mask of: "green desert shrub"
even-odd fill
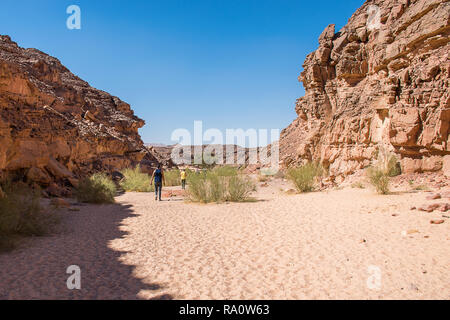
[[[213,169],[212,172],[219,176],[224,177],[230,177],[237,176],[239,173],[240,175],[240,170],[238,168],[231,166],[220,166]]]
[[[297,168],[292,168],[288,169],[287,174],[287,178],[293,182],[298,192],[309,192],[314,191],[317,178],[321,177],[323,174],[323,170],[322,166],[318,163],[314,162],[311,162]]]
[[[390,190],[389,185],[389,175],[384,171],[376,167],[371,167],[367,169],[367,173],[369,180],[369,181],[375,188],[379,194],[388,194]]]
[[[375,188],[379,194],[388,194],[390,191],[390,177],[397,176],[401,174],[401,168],[397,158],[394,154],[382,147],[379,149],[377,162],[372,166],[367,169],[367,174],[369,181]]]
[[[249,199],[252,192],[254,191],[255,187],[252,181],[248,177],[244,176],[240,176],[236,175],[237,176],[232,176],[228,178],[227,185],[227,201],[234,202],[241,202],[245,201]]]
[[[397,157],[393,153],[382,147],[379,150],[378,154],[376,167],[380,170],[384,172],[387,176],[392,177],[398,176],[402,173],[401,170],[400,164]]]
[[[211,170],[203,171],[197,174],[192,174],[188,176],[188,195],[191,201],[205,203],[229,201],[234,202],[239,202],[248,200],[255,187],[252,181],[247,177],[240,174],[238,169],[233,167],[218,167]]]
[[[198,202],[206,203],[215,202],[219,202],[225,198],[225,190],[224,181],[223,177],[218,176],[214,171],[210,170],[208,171],[203,171],[199,173],[188,176],[187,181],[189,186],[188,191],[188,195],[191,201]]]
[[[78,188],[76,193],[78,201],[82,202],[98,204],[107,203],[113,203],[115,202],[114,198],[117,191],[116,186],[112,180],[104,173],[98,173],[91,176],[80,181]]]
[[[142,172],[140,166],[135,167],[137,168],[131,169],[133,168],[124,169],[121,173],[123,174],[124,178],[121,180],[120,185],[126,192],[154,192],[154,186],[150,184],[150,179],[149,175]]]
[[[216,173],[212,172],[213,173],[208,173],[206,174],[207,178],[208,190],[208,197],[209,201],[207,202],[220,202],[224,200],[226,196],[226,184],[224,176],[220,176]]]
[[[165,171],[164,170],[164,174],[165,186],[179,186],[181,185],[180,174],[180,170],[176,169],[174,169]]]
[[[17,238],[23,236],[43,236],[50,233],[59,221],[58,217],[52,211],[46,210],[41,206],[41,200],[40,196],[41,190],[32,188],[23,184],[8,184],[2,186],[4,193],[0,198],[0,251],[6,251],[14,248]]]
[[[390,155],[390,157],[386,160],[387,162],[386,168],[387,174],[389,177],[393,177],[401,175],[402,171],[401,172],[401,167],[397,157],[394,155]]]
[[[191,201],[207,203],[210,202],[209,187],[209,182],[205,174],[197,174],[191,175],[187,177],[187,181],[189,186],[187,194]]]

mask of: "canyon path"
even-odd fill
[[[174,198],[169,201],[155,202],[152,194],[127,193],[118,197],[116,205],[94,206],[78,206],[79,212],[63,210],[63,230],[54,236],[28,240],[17,250],[0,256],[0,299],[449,299],[450,227],[447,219],[442,225],[430,225],[430,219],[442,218],[442,214],[411,211],[409,207],[422,205],[427,193],[408,193],[386,196],[375,195],[371,190],[348,189],[298,195],[281,194],[280,188],[286,187],[283,182],[275,181],[267,188],[259,189],[256,202],[228,204],[198,205]],[[81,290],[68,290],[66,268],[71,265],[78,265],[81,269]]]

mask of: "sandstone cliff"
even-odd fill
[[[56,182],[60,185],[76,184],[78,178],[88,173],[101,170],[117,170],[139,162],[145,156],[152,158],[145,149],[137,130],[144,125],[144,121],[135,116],[127,103],[102,91],[90,87],[88,83],[75,76],[56,59],[34,49],[22,49],[7,36],[0,36],[0,172],[15,172],[26,180],[46,186]]]
[[[320,160],[330,171],[331,177],[343,177],[369,165],[376,155],[378,148],[382,146],[397,153],[404,172],[438,171],[448,164],[450,152],[449,138],[450,114],[450,103],[449,80],[450,73],[449,48],[449,28],[450,5],[449,0],[369,0],[351,17],[347,25],[340,31],[336,33],[334,25],[328,26],[319,38],[319,49],[307,56],[302,73],[299,78],[305,87],[306,95],[297,101],[296,108],[298,118],[281,133],[280,144],[281,158],[285,165],[298,163],[308,160]],[[376,19],[376,10],[369,6],[378,6],[380,14],[379,25],[373,24]]]

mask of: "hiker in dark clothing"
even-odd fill
[[[158,165],[157,169],[154,171],[152,176],[150,184],[152,185],[154,180],[155,183],[155,200],[157,200],[161,201],[162,187],[165,181],[164,174],[161,165]]]

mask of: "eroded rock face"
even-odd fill
[[[56,59],[34,49],[22,49],[7,36],[0,36],[0,172],[10,171],[21,172],[29,181],[44,185],[48,185],[54,182],[76,183],[76,178],[91,172],[101,170],[118,170],[139,162],[147,154],[137,130],[144,125],[144,121],[135,116],[127,103],[102,91],[90,87],[88,83],[75,76]]]
[[[449,135],[450,119],[450,93],[449,89],[450,61],[449,27],[450,3],[446,0],[372,0],[365,3],[351,18],[348,23],[341,31],[336,33],[334,25],[328,26],[320,36],[318,49],[306,57],[304,71],[298,79],[303,82],[306,93],[296,104],[298,118],[282,132],[280,143],[281,159],[285,165],[300,163],[307,160],[319,160],[330,169],[331,176],[345,176],[369,165],[374,158],[380,145],[398,154],[404,172],[438,171],[443,169],[445,156],[450,155]],[[380,10],[380,26],[373,29],[368,21],[374,16],[369,14],[369,7],[376,5]]]

